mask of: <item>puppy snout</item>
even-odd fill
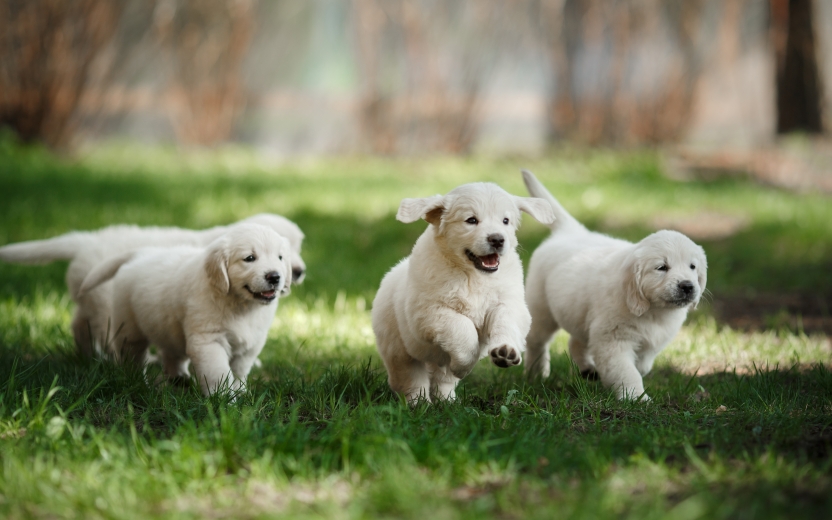
[[[679,282],[678,287],[683,292],[685,296],[689,296],[693,294],[695,290],[695,288],[692,282],[688,280],[683,281]]]
[[[503,235],[498,233],[494,233],[487,236],[487,241],[494,249],[499,251],[503,248],[505,240]]]
[[[281,277],[280,273],[279,273],[275,271],[272,271],[265,274],[265,278],[268,283],[272,285],[276,285],[279,284]]]

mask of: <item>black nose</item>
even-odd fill
[[[690,281],[686,280],[679,283],[678,286],[685,294],[685,295],[689,295],[693,293],[694,289],[694,284]]]
[[[281,277],[279,273],[275,271],[272,271],[265,274],[265,278],[269,283],[273,285],[277,285],[280,281]]]
[[[297,268],[292,270],[293,280],[295,283],[299,283],[300,280],[302,280],[305,274],[305,270],[303,269]]]
[[[487,240],[489,244],[493,247],[498,250],[502,248],[504,244],[505,240],[502,234],[495,233],[495,234],[488,235]]]

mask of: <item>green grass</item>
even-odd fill
[[[832,515],[832,375],[829,371],[830,341],[825,335],[787,328],[740,332],[723,324],[707,301],[658,360],[655,372],[645,379],[653,404],[618,403],[607,391],[576,376],[566,354],[566,335],[555,337],[551,378],[543,383],[526,383],[519,369],[500,370],[484,362],[461,384],[458,401],[410,409],[389,391],[375,348],[367,310],[383,273],[408,253],[424,224],[401,225],[393,217],[400,198],[444,192],[465,181],[490,180],[523,195],[519,168],[530,167],[576,216],[594,228],[635,240],[665,221],[690,223],[711,215],[741,223],[726,236],[700,239],[709,256],[709,287],[716,303],[737,294],[832,294],[832,204],[827,196],[788,194],[741,180],[679,183],[662,177],[660,160],[651,152],[560,151],[544,158],[318,158],[275,163],[242,149],[201,152],[110,146],[68,160],[0,138],[0,244],[122,222],[200,227],[230,222],[260,211],[280,212],[296,221],[306,232],[307,281],[280,304],[259,369],[252,374],[250,389],[233,403],[225,393],[203,399],[195,389],[148,385],[143,374],[102,361],[77,359],[69,330],[72,307],[62,280],[66,265],[0,267],[0,516],[11,518],[271,518],[770,518]],[[519,235],[524,259],[547,234],[543,227],[527,218]]]

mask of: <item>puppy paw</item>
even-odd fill
[[[493,364],[502,368],[506,368],[518,365],[522,360],[519,352],[515,349],[504,344],[503,346],[494,348],[490,352],[490,358]]]

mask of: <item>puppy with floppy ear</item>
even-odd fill
[[[552,235],[533,253],[526,282],[526,300],[532,316],[532,324],[527,339],[526,374],[546,378],[550,371],[548,344],[557,329],[562,328],[570,334],[569,347],[570,356],[586,377],[599,376],[604,385],[614,389],[619,398],[649,398],[644,392],[643,377],[651,370],[654,360],[678,332],[690,309],[697,305],[705,289],[707,278],[707,263],[704,250],[681,233],[665,230],[656,232],[635,244],[589,231],[569,214],[530,172],[522,171],[530,195],[548,200],[558,219],[551,227]]]
[[[112,278],[114,287],[111,313],[116,333],[107,344],[118,359],[139,364],[144,362],[148,346],[152,343],[158,347],[164,372],[169,377],[187,377],[189,364],[193,364],[194,374],[206,395],[215,391],[222,381],[227,380],[232,389],[242,388],[252,366],[263,347],[276,309],[278,296],[288,294],[292,276],[292,250],[288,241],[269,228],[255,224],[240,224],[204,248],[186,246],[166,248],[144,248],[115,257],[94,267],[81,286],[81,296]]]
[[[514,197],[492,183],[476,183],[460,186],[446,195],[402,200],[396,218],[407,224],[423,218],[430,225],[417,241],[410,256],[397,265],[384,277],[373,304],[372,320],[378,348],[388,374],[388,382],[393,390],[402,394],[412,403],[420,398],[454,399],[457,382],[471,371],[478,360],[488,355],[493,363],[501,368],[520,364],[530,317],[523,298],[522,264],[515,250],[517,244],[515,233],[520,221],[520,210],[545,223],[550,223],[554,217],[552,207],[541,199]]]
[[[70,260],[66,280],[70,295],[76,304],[72,325],[73,336],[80,353],[88,356],[98,352],[114,329],[110,309],[113,296],[111,283],[105,282],[81,295],[80,291],[81,285],[94,267],[108,260],[118,264],[118,260],[142,247],[166,247],[190,245],[196,247],[204,247],[238,224],[258,224],[272,229],[290,241],[291,247],[292,283],[302,283],[307,269],[300,253],[304,234],[295,223],[279,215],[266,213],[253,216],[230,226],[220,226],[203,230],[193,230],[171,227],[141,227],[130,225],[115,225],[95,231],[72,232],[49,239],[10,244],[0,247],[0,260],[13,263],[30,264],[48,263],[57,260]]]

